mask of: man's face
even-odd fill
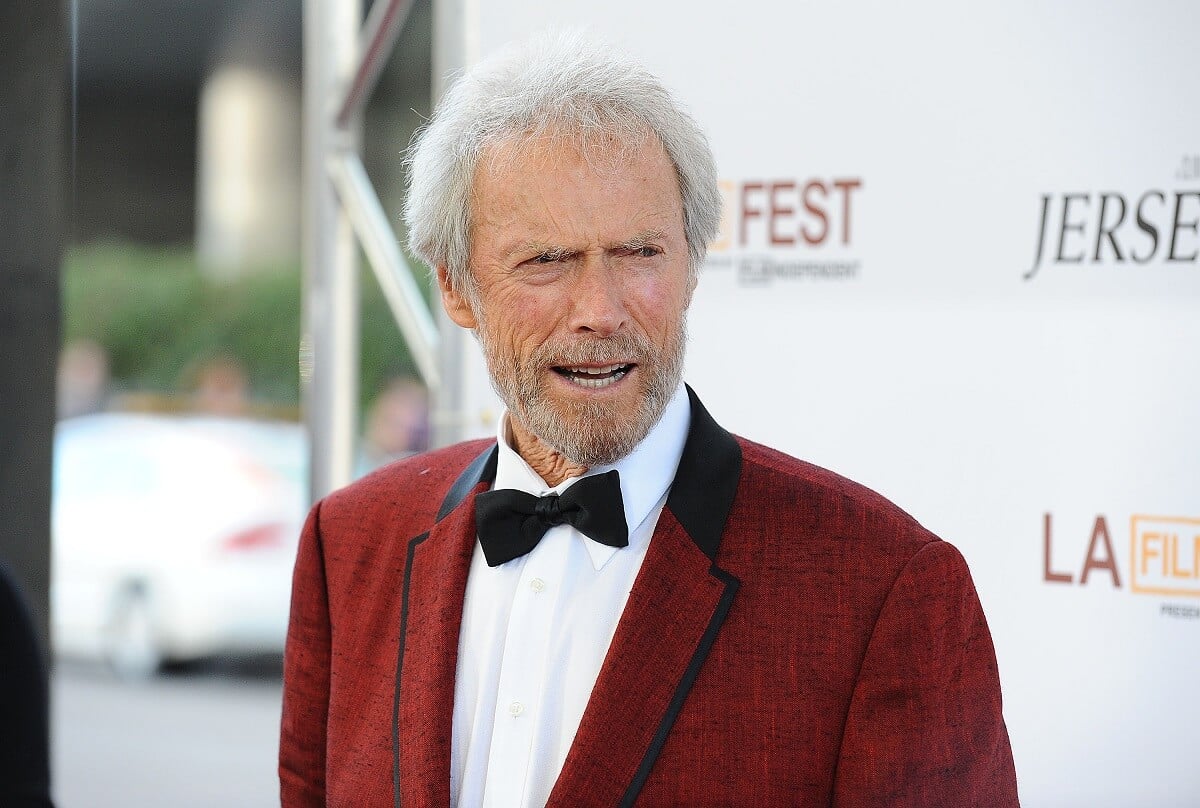
[[[473,182],[470,266],[476,292],[450,290],[441,271],[443,299],[449,314],[460,325],[477,330],[495,387],[509,409],[514,428],[532,433],[573,462],[590,467],[614,462],[629,453],[657,422],[681,378],[685,338],[685,317],[693,289],[676,172],[659,143],[650,136],[633,148],[598,147],[585,155],[572,145],[544,138],[501,151],[496,161],[483,160]]]

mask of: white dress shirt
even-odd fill
[[[462,808],[542,808],[547,801],[566,758],[675,475],[690,423],[690,407],[685,388],[681,384],[655,427],[631,454],[614,465],[589,469],[588,476],[618,469],[629,536],[627,548],[612,548],[590,540],[571,525],[553,526],[530,554],[491,568],[476,541],[466,588],[455,685],[450,782],[452,805]],[[566,491],[579,477],[550,488],[507,443],[507,413],[500,421],[495,489],[510,488],[538,496]]]

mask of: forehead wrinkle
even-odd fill
[[[484,227],[502,237],[496,254],[511,259],[525,250],[537,254],[549,252],[577,253],[596,248],[636,250],[654,242],[657,246],[673,237],[664,220],[683,216],[673,205],[666,209],[650,200],[641,200],[645,208],[625,212],[617,222],[606,216],[592,217],[591,221],[607,223],[599,232],[576,232],[588,219],[584,210],[569,209],[549,198],[559,188],[535,182],[508,184],[503,172],[515,170],[544,177],[557,175],[560,185],[585,187],[613,179],[642,185],[650,178],[646,175],[622,176],[627,164],[619,160],[622,148],[611,149],[598,166],[595,152],[581,151],[577,145],[551,139],[530,139],[490,144],[478,168],[471,186],[472,218],[470,230],[473,242],[478,228]],[[638,231],[630,238],[619,232],[627,227]],[[496,190],[506,197],[504,205],[497,205]],[[655,143],[653,150],[665,157],[661,144]]]
[[[506,200],[506,204],[498,204],[494,196],[480,193],[480,185],[495,178],[489,177],[486,181],[478,177],[472,187],[475,215],[472,219],[471,226],[472,242],[479,229],[485,228],[501,234],[513,233],[513,237],[505,239],[502,235],[498,255],[508,258],[531,249],[548,250],[555,249],[556,245],[545,242],[536,234],[529,234],[531,222],[528,213],[536,207],[549,208],[538,193],[535,199],[528,188],[522,190],[513,198]],[[481,204],[486,198],[487,204]]]

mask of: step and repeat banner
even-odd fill
[[[691,316],[687,378],[724,426],[870,485],[962,550],[971,565],[996,642],[1023,804],[1031,806],[1200,806],[1200,175],[1200,5],[1183,2],[1116,3],[872,4],[562,0],[550,6],[495,0],[463,5],[463,41],[469,61],[549,25],[583,26],[634,55],[664,79],[710,134],[722,178],[726,217],[703,272]],[[464,361],[468,411],[482,415],[498,411],[477,352]]]

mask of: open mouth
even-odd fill
[[[552,369],[561,376],[576,385],[589,388],[603,388],[616,383],[635,367],[634,363],[614,364],[594,367],[584,366],[557,366]]]

